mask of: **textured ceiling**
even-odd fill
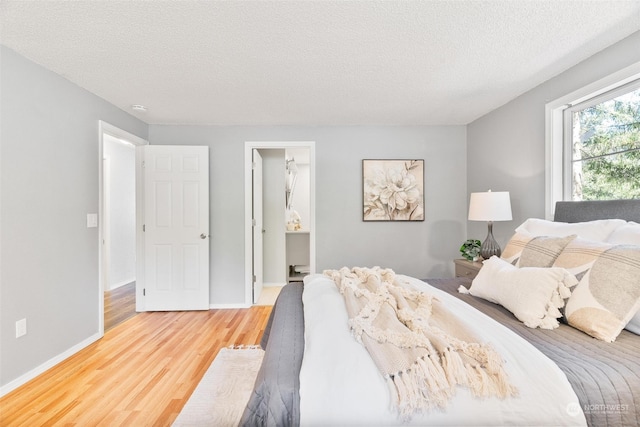
[[[640,29],[640,1],[555,0],[489,1],[146,1],[0,1],[0,37],[1,43],[151,124],[282,125],[347,125],[358,124],[429,125],[466,124]],[[148,106],[146,114],[130,110],[133,103]]]

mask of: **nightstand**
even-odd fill
[[[479,261],[475,262],[464,259],[454,259],[455,269],[455,277],[465,277],[470,279],[474,279],[478,273],[483,264]]]

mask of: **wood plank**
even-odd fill
[[[258,345],[271,311],[272,306],[256,306],[249,309],[212,310],[206,311],[140,313],[107,332],[103,338],[24,385],[0,399],[0,426],[40,425],[67,425],[72,426],[101,425],[171,425],[221,348],[233,345]]]

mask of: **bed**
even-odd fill
[[[387,424],[392,421],[400,425],[479,425],[548,424],[606,426],[640,425],[640,336],[624,328],[611,343],[595,338],[565,323],[553,329],[529,328],[503,306],[459,290],[460,286],[469,289],[473,283],[467,278],[426,279],[424,285],[439,298],[450,302],[455,307],[464,305],[477,329],[486,322],[499,323],[495,332],[486,332],[491,337],[505,337],[498,347],[517,353],[506,357],[509,369],[523,360],[535,360],[536,367],[527,367],[533,392],[519,379],[520,396],[514,400],[519,406],[529,406],[526,412],[521,413],[492,400],[470,399],[466,396],[456,397],[445,411],[435,411],[408,419],[384,415],[380,410],[387,411],[382,395],[370,392],[367,385],[352,390],[341,382],[340,376],[350,374],[368,364],[361,354],[345,363],[324,352],[323,345],[341,348],[342,338],[332,332],[322,341],[305,339],[305,309],[310,323],[313,309],[325,315],[339,303],[324,294],[315,294],[309,290],[321,287],[294,283],[284,287],[274,307],[261,345],[265,350],[265,357],[241,423],[246,426],[351,425]],[[640,200],[629,201],[557,202],[555,218],[556,223],[582,223],[612,218],[640,223]],[[345,323],[341,313],[332,313],[324,319],[309,326],[315,330],[331,323]],[[626,240],[631,234],[618,227],[618,236],[625,245],[635,243]],[[374,395],[369,410],[362,401],[364,395]],[[329,366],[318,365],[308,359],[325,359]],[[549,369],[550,374],[536,375],[542,368]],[[315,308],[302,305],[305,298],[308,303],[318,304]],[[599,226],[595,228],[596,235],[606,228]],[[366,374],[375,377],[375,370],[369,369]],[[353,417],[344,411],[355,410]],[[524,350],[509,349],[520,345]],[[544,399],[538,401],[536,395],[543,395]],[[340,386],[330,386],[336,380]],[[337,371],[338,379],[331,377]],[[356,393],[357,399],[348,393]]]

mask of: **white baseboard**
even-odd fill
[[[103,335],[99,333],[96,333],[73,347],[53,358],[47,361],[39,366],[1,387],[0,388],[0,398],[31,380],[70,357],[84,348],[100,339]]]
[[[210,304],[210,309],[242,309],[249,308],[253,305],[249,304],[249,305],[242,303],[237,303],[235,304]]]
[[[136,279],[135,277],[131,277],[131,278],[112,284],[108,290],[113,290],[130,283],[136,281]]]

